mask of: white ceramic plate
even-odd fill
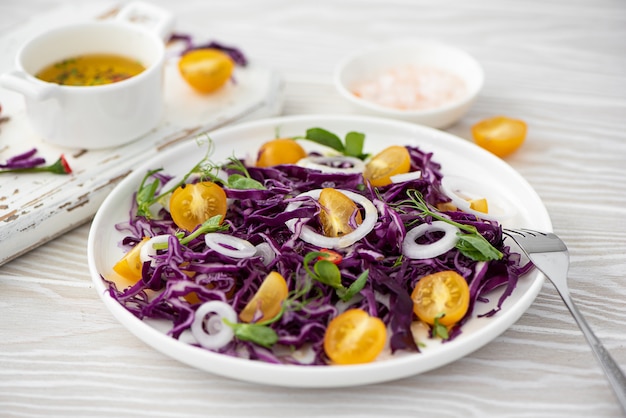
[[[421,353],[407,353],[385,356],[370,364],[347,366],[310,366],[278,365],[226,356],[193,346],[182,340],[173,339],[165,334],[169,325],[156,322],[139,320],[108,295],[106,286],[101,277],[112,275],[112,267],[124,254],[117,244],[124,236],[113,228],[116,223],[127,220],[132,196],[147,170],[162,167],[166,173],[183,175],[199,160],[196,142],[190,141],[159,155],[137,169],[120,183],[104,202],[93,221],[88,244],[88,262],[95,287],[108,309],[130,332],[157,350],[193,367],[224,376],[252,382],[293,387],[338,387],[368,384],[402,378],[431,370],[452,362],[487,344],[518,320],[531,304],[540,290],[544,279],[540,273],[532,273],[521,279],[512,295],[506,300],[500,312],[489,318],[472,318],[464,325],[462,334],[452,341],[442,344],[436,340],[422,339],[426,344]],[[211,160],[217,162],[224,161],[234,154],[243,158],[246,153],[254,155],[261,143],[274,138],[277,128],[282,136],[303,135],[309,127],[322,127],[343,137],[350,130],[366,133],[366,151],[375,152],[393,144],[411,144],[434,153],[434,160],[441,163],[444,175],[462,175],[490,185],[495,192],[519,210],[504,225],[514,227],[522,226],[549,231],[553,230],[548,213],[535,191],[519,174],[503,161],[469,142],[443,132],[409,123],[368,117],[312,115],[269,119],[242,124],[215,131],[210,135],[217,145]],[[475,315],[489,311],[497,302],[499,294],[494,291],[489,303],[476,305]]]

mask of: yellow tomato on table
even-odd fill
[[[449,270],[435,273],[420,278],[415,287],[411,295],[414,305],[413,309],[418,318],[427,324],[434,325],[436,317],[441,325],[451,326],[463,318],[467,312],[469,305],[469,287],[465,278],[454,271]]]
[[[409,173],[411,161],[409,151],[403,146],[390,146],[372,158],[366,165],[364,176],[373,186],[378,187],[385,186],[391,184],[391,177],[395,175]]]
[[[229,55],[217,49],[208,48],[193,50],[185,53],[178,62],[179,71],[184,80],[195,90],[201,93],[210,93],[222,87],[230,78],[234,69],[235,64]]]
[[[520,147],[526,138],[527,126],[524,121],[513,119],[503,116],[498,116],[483,120],[472,126],[471,130],[475,143],[483,148],[500,157],[508,156]]]
[[[172,194],[169,205],[171,215],[174,222],[178,227],[190,232],[213,216],[221,215],[223,222],[227,209],[227,198],[223,189],[218,185],[212,182],[205,181],[193,184],[185,184],[177,188]]]
[[[386,343],[386,326],[381,319],[371,316],[362,309],[349,309],[330,321],[324,336],[324,349],[329,358],[336,364],[352,364],[367,363],[375,360],[382,351]]]

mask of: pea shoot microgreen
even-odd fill
[[[196,141],[200,147],[206,142],[207,146],[207,150],[204,157],[185,174],[180,181],[179,181],[170,188],[157,194],[158,189],[161,185],[161,181],[155,174],[163,170],[162,168],[148,171],[142,180],[139,187],[135,198],[137,206],[137,215],[149,219],[154,217],[151,211],[151,206],[168,198],[170,194],[180,186],[185,183],[190,176],[202,172],[202,168],[207,162],[214,148],[213,142],[208,136],[206,140],[199,138]]]
[[[135,198],[137,205],[137,216],[141,216],[149,219],[153,217],[150,208],[153,204],[157,202],[156,193],[160,185],[160,180],[157,178],[153,178],[151,183],[147,183],[152,177],[153,175],[162,170],[161,168],[159,169],[152,170],[146,173],[141,182]]]
[[[444,340],[449,339],[449,335],[448,328],[444,325],[443,325],[438,321],[446,314],[442,312],[435,316],[434,321],[432,328],[431,335],[433,338],[438,337]]]
[[[239,159],[232,157],[228,158],[228,163],[225,167],[239,172],[228,176],[226,180],[218,176],[221,166],[212,162],[209,158],[213,151],[214,147],[213,141],[209,138],[205,140],[197,139],[198,145],[208,144],[204,157],[185,174],[182,179],[167,190],[157,193],[161,185],[161,180],[155,174],[163,170],[161,168],[149,171],[143,178],[136,194],[137,215],[150,219],[154,217],[151,211],[151,206],[158,202],[163,203],[164,200],[169,198],[172,192],[185,183],[192,175],[196,174],[202,179],[207,179],[231,189],[244,190],[254,189],[259,190],[267,189],[262,184],[251,177],[246,167]]]
[[[410,200],[400,203],[403,204],[409,203],[420,211],[420,215],[424,217],[428,216],[455,226],[462,231],[457,234],[459,238],[456,247],[462,254],[475,261],[481,261],[498,260],[502,258],[503,254],[484,238],[478,231],[475,226],[460,223],[452,220],[429,206],[419,191],[415,190],[410,190],[406,192]]]
[[[343,142],[338,135],[321,128],[311,128],[306,131],[305,137],[296,137],[293,139],[305,139],[333,149],[346,156],[355,157],[364,160],[369,155],[362,152],[365,138],[365,134],[353,131],[347,133]]]
[[[228,162],[225,168],[237,171],[239,173],[234,173],[228,176],[226,180],[225,180],[217,175],[219,171],[220,167],[214,165],[205,167],[204,170],[204,175],[213,181],[221,184],[231,189],[244,190],[248,190],[252,189],[259,190],[266,190],[265,186],[251,177],[246,167],[240,160],[233,156],[228,159]]]
[[[224,323],[233,329],[235,337],[243,341],[249,341],[264,347],[269,348],[278,341],[278,335],[274,329],[270,327],[267,321],[263,323],[242,323],[238,322],[234,323],[223,318]],[[277,317],[282,316],[282,310],[281,312]]]
[[[401,266],[404,260],[404,255],[401,254],[395,261],[392,267],[392,268],[396,268],[400,266]]]
[[[341,277],[341,273],[337,265],[327,260],[328,253],[314,251],[305,255],[303,262],[303,266],[308,275],[315,280],[334,288],[339,298],[344,301],[348,301],[355,295],[361,291],[365,285],[370,271],[366,270],[358,276],[356,280],[347,288],[342,284]],[[311,271],[310,263],[315,259],[317,259]]]
[[[179,241],[181,245],[185,245],[189,243],[202,234],[221,231],[225,231],[229,229],[229,226],[224,224],[220,224],[222,216],[221,215],[217,215],[210,218],[202,224],[195,230],[187,236],[181,231],[177,232],[175,235]],[[164,250],[168,248],[168,242],[164,242],[162,243],[156,243],[151,246],[157,250]]]
[[[192,241],[194,239],[203,234],[228,230],[229,228],[228,224],[221,224],[222,215],[215,215],[207,220],[191,233],[185,237],[183,232],[178,232],[177,237],[179,238],[180,244],[185,245]]]

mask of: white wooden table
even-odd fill
[[[156,2],[177,14],[177,29],[202,31],[207,37],[240,46],[254,61],[277,70],[286,82],[283,114],[352,113],[330,85],[333,67],[343,55],[372,42],[403,37],[435,38],[464,48],[479,60],[486,71],[486,86],[467,117],[447,131],[470,140],[469,126],[483,118],[501,113],[527,121],[530,130],[524,147],[506,160],[534,186],[550,212],[556,232],[568,243],[571,256],[570,280],[573,297],[595,331],[622,366],[626,367],[626,5],[622,0],[501,1],[489,0],[431,2],[426,0],[300,1],[275,0],[253,1],[160,0]],[[86,259],[87,223],[0,267],[0,416],[20,417],[51,416],[134,416],[157,417],[202,416],[256,417],[267,416],[476,417],[621,417],[617,402],[576,325],[551,285],[547,284],[526,314],[512,327],[482,349],[443,368],[399,381],[362,387],[328,390],[303,390],[254,385],[215,376],[180,364],[146,346],[119,324],[105,308],[91,285]],[[74,12],[83,6],[79,0],[1,0],[0,5],[0,36],[14,32],[30,20],[52,13]]]

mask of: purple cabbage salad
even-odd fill
[[[168,334],[175,339],[190,333],[198,309],[208,301],[226,302],[237,313],[242,312],[270,271],[280,273],[288,283],[289,295],[275,319],[258,325],[234,326],[235,334],[213,351],[232,356],[281,364],[331,365],[323,346],[325,333],[330,320],[349,308],[359,308],[382,320],[387,327],[388,347],[392,354],[399,351],[420,352],[410,327],[418,320],[413,311],[412,291],[422,276],[441,271],[453,270],[465,278],[470,290],[469,308],[464,318],[449,329],[448,341],[462,333],[464,323],[472,317],[476,304],[487,302],[489,293],[497,288],[503,288],[496,307],[483,316],[496,314],[503,302],[514,291],[518,278],[530,270],[529,264],[522,265],[520,256],[504,245],[501,226],[496,221],[484,220],[460,211],[441,211],[436,209],[438,204],[451,201],[441,190],[442,172],[433,155],[413,146],[406,146],[410,156],[411,172],[421,173],[382,187],[373,187],[361,173],[325,172],[291,163],[264,168],[233,158],[222,164],[211,163],[208,154],[180,182],[219,181],[228,198],[228,209],[221,225],[208,221],[192,233],[180,230],[173,221],[166,207],[153,204],[169,199],[173,177],[159,169],[148,172],[131,203],[129,220],[116,226],[126,236],[119,244],[128,252],[147,237],[165,236],[162,243],[141,265],[141,279],[129,286],[117,285],[114,278],[105,279],[111,296],[138,318],[166,321],[172,325]],[[333,249],[343,257],[337,265],[341,282],[333,286],[316,278],[310,267],[313,258],[322,248],[300,238],[304,225],[320,232],[317,216],[321,209],[316,199],[297,195],[324,187],[349,191],[370,201],[376,209],[376,220],[372,229],[365,236],[348,246]],[[412,259],[403,255],[403,241],[410,228],[441,219],[461,227],[464,236],[471,236],[481,242],[468,250],[464,239],[453,248],[433,258]],[[209,247],[205,241],[205,231],[215,231],[247,241],[255,250],[245,257],[234,257]],[[439,241],[441,233],[431,231],[420,237],[418,242],[426,245]],[[354,153],[364,160],[368,156],[360,152]]]

